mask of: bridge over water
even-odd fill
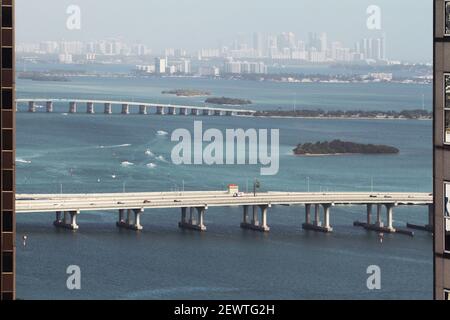
[[[154,113],[161,115],[167,114],[170,115],[193,115],[197,116],[201,115],[206,116],[210,115],[219,116],[223,115],[230,116],[254,114],[256,110],[239,109],[223,107],[195,106],[150,103],[144,102],[125,101],[103,100],[88,99],[48,98],[28,98],[24,99],[16,99],[16,111],[20,110],[17,105],[26,103],[28,106],[27,112],[33,113],[37,111],[37,107],[42,105],[47,113],[54,112],[54,103],[68,103],[68,113],[74,114],[78,112],[79,107],[85,106],[84,112],[88,114],[96,114],[96,105],[103,105],[102,113],[111,115],[113,110],[112,105],[121,105],[121,114],[128,114],[132,113],[133,109],[137,109],[134,113],[145,115],[152,112],[148,111],[154,108]]]
[[[369,230],[390,233],[398,232],[413,235],[411,231],[393,226],[393,219],[394,208],[400,206],[423,206],[427,208],[428,222],[427,226],[420,226],[408,224],[408,228],[432,231],[433,225],[433,195],[428,193],[362,193],[358,192],[324,193],[280,192],[242,193],[231,193],[227,191],[188,191],[184,192],[163,192],[117,193],[70,194],[16,194],[16,213],[21,214],[43,212],[56,214],[55,226],[75,230],[79,228],[76,219],[78,214],[99,211],[118,211],[117,227],[141,230],[140,217],[143,213],[152,210],[167,208],[177,208],[181,210],[180,228],[184,228],[205,231],[204,216],[209,207],[224,207],[241,206],[243,210],[242,228],[266,232],[270,230],[268,223],[268,209],[274,206],[303,206],[305,213],[304,229],[323,232],[329,232],[333,231],[330,220],[331,209],[336,206],[366,206],[367,221],[361,222],[356,221],[353,225],[363,227]]]

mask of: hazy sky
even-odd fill
[[[264,33],[290,31],[295,32],[299,38],[306,39],[308,31],[327,31],[331,40],[342,40],[347,46],[352,47],[355,41],[363,37],[377,36],[380,32],[368,30],[366,26],[367,15],[366,10],[369,5],[376,5],[381,8],[382,30],[387,36],[388,58],[412,61],[432,61],[432,0],[426,0],[221,0],[41,0],[37,1],[23,0],[16,0],[17,28],[17,42],[38,42],[42,40],[93,40],[116,37],[130,41],[141,41],[156,50],[166,47],[194,49],[200,47],[214,47],[221,43],[226,44],[239,33],[251,33],[257,31]],[[69,5],[78,5],[81,9],[81,30],[71,31],[66,28],[66,21],[68,17],[66,10]]]

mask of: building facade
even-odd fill
[[[434,166],[433,170],[434,180],[434,203],[435,207],[434,222],[434,297],[439,300],[450,299],[450,0],[434,0],[434,120],[433,126],[434,134]]]
[[[15,193],[15,97],[14,42],[14,0],[1,0],[1,31],[0,36],[1,50],[0,61],[1,69],[0,73],[1,81],[1,112],[0,116],[1,130],[1,200],[0,215],[1,239],[0,243],[1,251],[1,255],[0,300],[11,300],[15,299]]]

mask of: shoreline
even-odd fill
[[[412,120],[425,121],[430,121],[434,119],[430,118],[392,118],[388,117],[388,118],[366,117],[321,117],[291,116],[266,116],[242,115],[240,116],[259,118],[264,118],[285,119],[308,119],[329,120],[391,120],[408,121]]]
[[[317,157],[328,156],[326,157],[335,156],[341,156],[360,155],[377,156],[386,155],[398,155],[398,152],[397,154],[393,153],[346,153],[326,154],[297,154],[293,153],[294,156],[299,157]]]

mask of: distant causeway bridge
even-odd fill
[[[243,209],[242,228],[265,232],[269,232],[268,219],[268,209],[274,206],[304,206],[305,215],[303,229],[324,232],[333,232],[330,220],[331,210],[334,206],[366,206],[366,220],[362,222],[356,221],[353,225],[362,227],[366,229],[384,233],[401,233],[413,236],[413,231],[394,226],[393,221],[394,208],[398,206],[423,206],[427,208],[428,224],[424,226],[407,224],[407,228],[424,230],[432,232],[433,228],[433,195],[428,193],[362,193],[358,192],[326,193],[279,192],[243,193],[231,193],[227,191],[188,191],[184,192],[167,192],[76,194],[16,194],[16,210],[17,214],[36,213],[56,213],[55,226],[75,230],[79,228],[76,218],[81,212],[108,211],[118,211],[117,227],[135,230],[143,230],[139,219],[143,213],[149,210],[168,208],[176,208],[181,210],[180,228],[205,231],[204,216],[209,207],[236,207],[240,205]]]
[[[96,105],[102,105],[101,113],[108,114],[112,114],[113,109],[112,106],[117,105],[121,106],[121,114],[137,113],[143,115],[149,114],[152,108],[155,114],[160,115],[182,115],[207,116],[211,115],[216,116],[233,116],[247,114],[255,114],[256,110],[251,110],[216,107],[200,106],[190,106],[166,104],[160,104],[140,102],[113,101],[105,100],[80,99],[56,99],[28,98],[24,99],[16,99],[16,111],[18,111],[18,104],[28,104],[28,112],[33,113],[37,111],[38,104],[42,104],[48,114],[53,112],[55,103],[68,103],[68,113],[72,114],[77,113],[80,107],[84,106],[84,112],[88,114],[96,114]],[[134,113],[132,109],[136,109]]]

